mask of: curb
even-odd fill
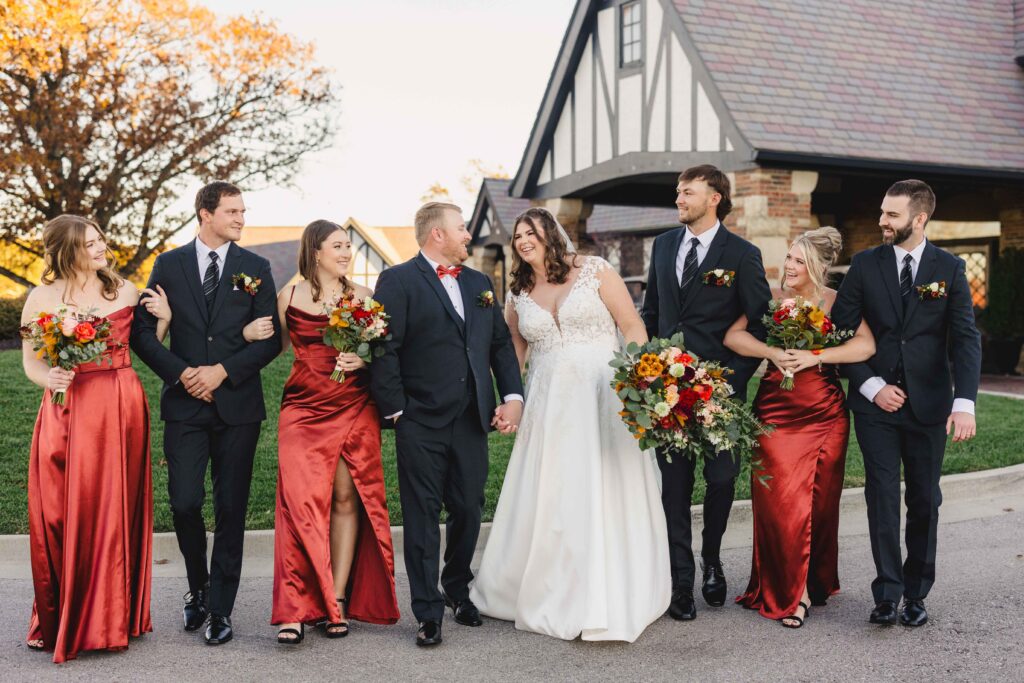
[[[1020,496],[1024,491],[1024,463],[1004,468],[943,476],[940,481],[944,505],[960,502],[985,500],[1011,496]],[[244,561],[273,561],[274,533],[273,529],[247,531],[245,535]],[[0,564],[30,564],[28,535],[0,535]],[[173,532],[154,533],[153,546],[153,561],[158,564],[180,561],[176,537]],[[840,518],[856,515],[866,516],[863,487],[844,489],[840,504]],[[734,501],[729,521],[731,531],[752,523],[751,500]],[[400,553],[404,537],[404,527],[394,525],[391,530],[396,553]],[[692,522],[699,535],[703,517],[702,505],[693,505],[691,509]],[[482,551],[490,534],[491,522],[485,522],[481,527],[477,553]],[[440,532],[444,539],[444,525]],[[207,536],[212,542],[212,533]]]

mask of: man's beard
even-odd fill
[[[688,212],[685,220],[681,218],[681,222],[690,225],[702,219],[706,215],[708,208],[706,204],[704,207],[700,209],[698,214],[696,207],[688,207]]]
[[[907,241],[913,233],[913,228],[912,221],[908,221],[907,225],[897,228],[892,228],[893,234],[890,238],[883,232],[882,240],[884,245],[900,245]]]

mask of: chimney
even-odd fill
[[[1024,68],[1024,0],[1013,0],[1013,27],[1014,37],[1015,59],[1018,65]]]

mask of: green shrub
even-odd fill
[[[1020,285],[1024,277],[1024,249],[1012,248],[1002,252],[992,264],[987,307],[981,317],[982,328],[992,337],[998,339],[1012,339],[1024,337],[1024,288]]]
[[[11,340],[19,338],[19,333],[22,310],[26,300],[26,296],[15,298],[0,298],[0,340]]]

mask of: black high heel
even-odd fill
[[[292,628],[290,627],[279,629],[277,637],[277,643],[285,645],[296,645],[300,643],[304,640],[305,626],[304,622],[299,624],[299,629]],[[294,638],[282,637],[284,635],[294,635]]]
[[[349,622],[346,621],[334,623],[328,621],[325,625],[325,635],[329,638],[342,638],[348,635],[349,631]],[[344,607],[347,603],[347,598],[336,598],[338,604]]]
[[[797,606],[805,608],[804,617],[799,617],[794,614],[780,619],[780,623],[787,628],[800,628],[803,626],[805,619],[809,617],[810,611],[809,613],[810,606],[801,600]],[[788,620],[798,622],[794,624],[785,622]]]

